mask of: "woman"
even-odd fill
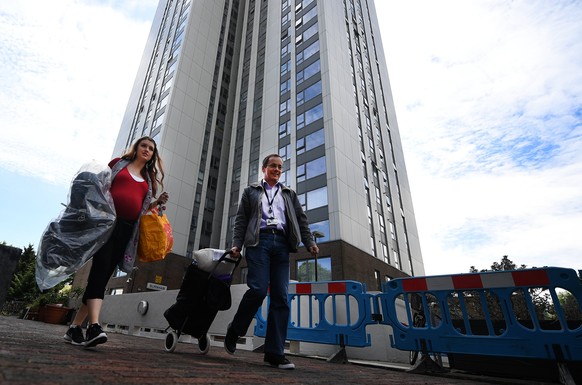
[[[114,159],[108,164],[112,171],[112,181],[110,191],[113,199],[117,217],[115,226],[110,238],[94,256],[85,291],[82,300],[82,305],[65,335],[64,339],[74,345],[83,345],[88,348],[107,342],[107,336],[99,324],[99,316],[107,283],[118,265],[122,266],[124,271],[131,271],[135,257],[140,216],[146,213],[149,208],[166,204],[169,196],[167,192],[161,193],[158,199],[154,199],[158,191],[158,185],[163,189],[164,173],[156,144],[151,137],[142,137],[136,141],[130,150],[120,158]],[[85,338],[80,326],[88,316],[88,326]]]

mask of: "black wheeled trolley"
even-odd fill
[[[165,330],[171,329],[165,337],[165,350],[172,353],[177,346],[180,335],[187,334],[198,339],[198,348],[202,354],[206,354],[211,346],[208,331],[218,312],[229,309],[231,305],[231,297],[230,288],[233,272],[240,262],[241,258],[235,259],[230,258],[230,250],[226,251],[211,249],[203,249],[195,253],[195,262],[188,267],[175,303],[163,313],[170,326]],[[213,253],[216,254],[222,252],[219,258],[207,257]],[[196,262],[196,253],[200,256],[206,256],[205,260],[200,259]]]

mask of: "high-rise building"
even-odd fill
[[[367,283],[370,290],[376,290],[384,280],[405,275],[424,275],[424,270],[410,191],[375,9],[372,0],[161,0],[155,18],[113,153],[118,155],[136,139],[144,135],[151,135],[158,144],[165,166],[165,189],[172,195],[166,211],[174,229],[174,254],[188,258],[194,250],[205,248],[230,248],[234,218],[241,192],[250,183],[260,179],[262,158],[271,153],[279,153],[285,161],[282,181],[297,191],[321,250],[317,263],[318,279],[351,279]],[[291,279],[314,280],[314,259],[304,250],[292,256]],[[244,281],[244,269],[235,282]]]

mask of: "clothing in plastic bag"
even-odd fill
[[[116,216],[113,199],[109,191],[111,184],[111,170],[107,167],[92,162],[81,167],[72,182],[66,207],[57,218],[50,223],[42,235],[37,254],[36,273],[37,284],[41,291],[51,288],[66,279],[74,273],[98,251],[109,238],[114,228]]]

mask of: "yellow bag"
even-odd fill
[[[172,228],[165,214],[159,215],[157,208],[150,210],[140,218],[139,239],[137,253],[139,260],[143,262],[150,262],[164,259],[170,252],[173,246],[174,239],[172,232]]]

